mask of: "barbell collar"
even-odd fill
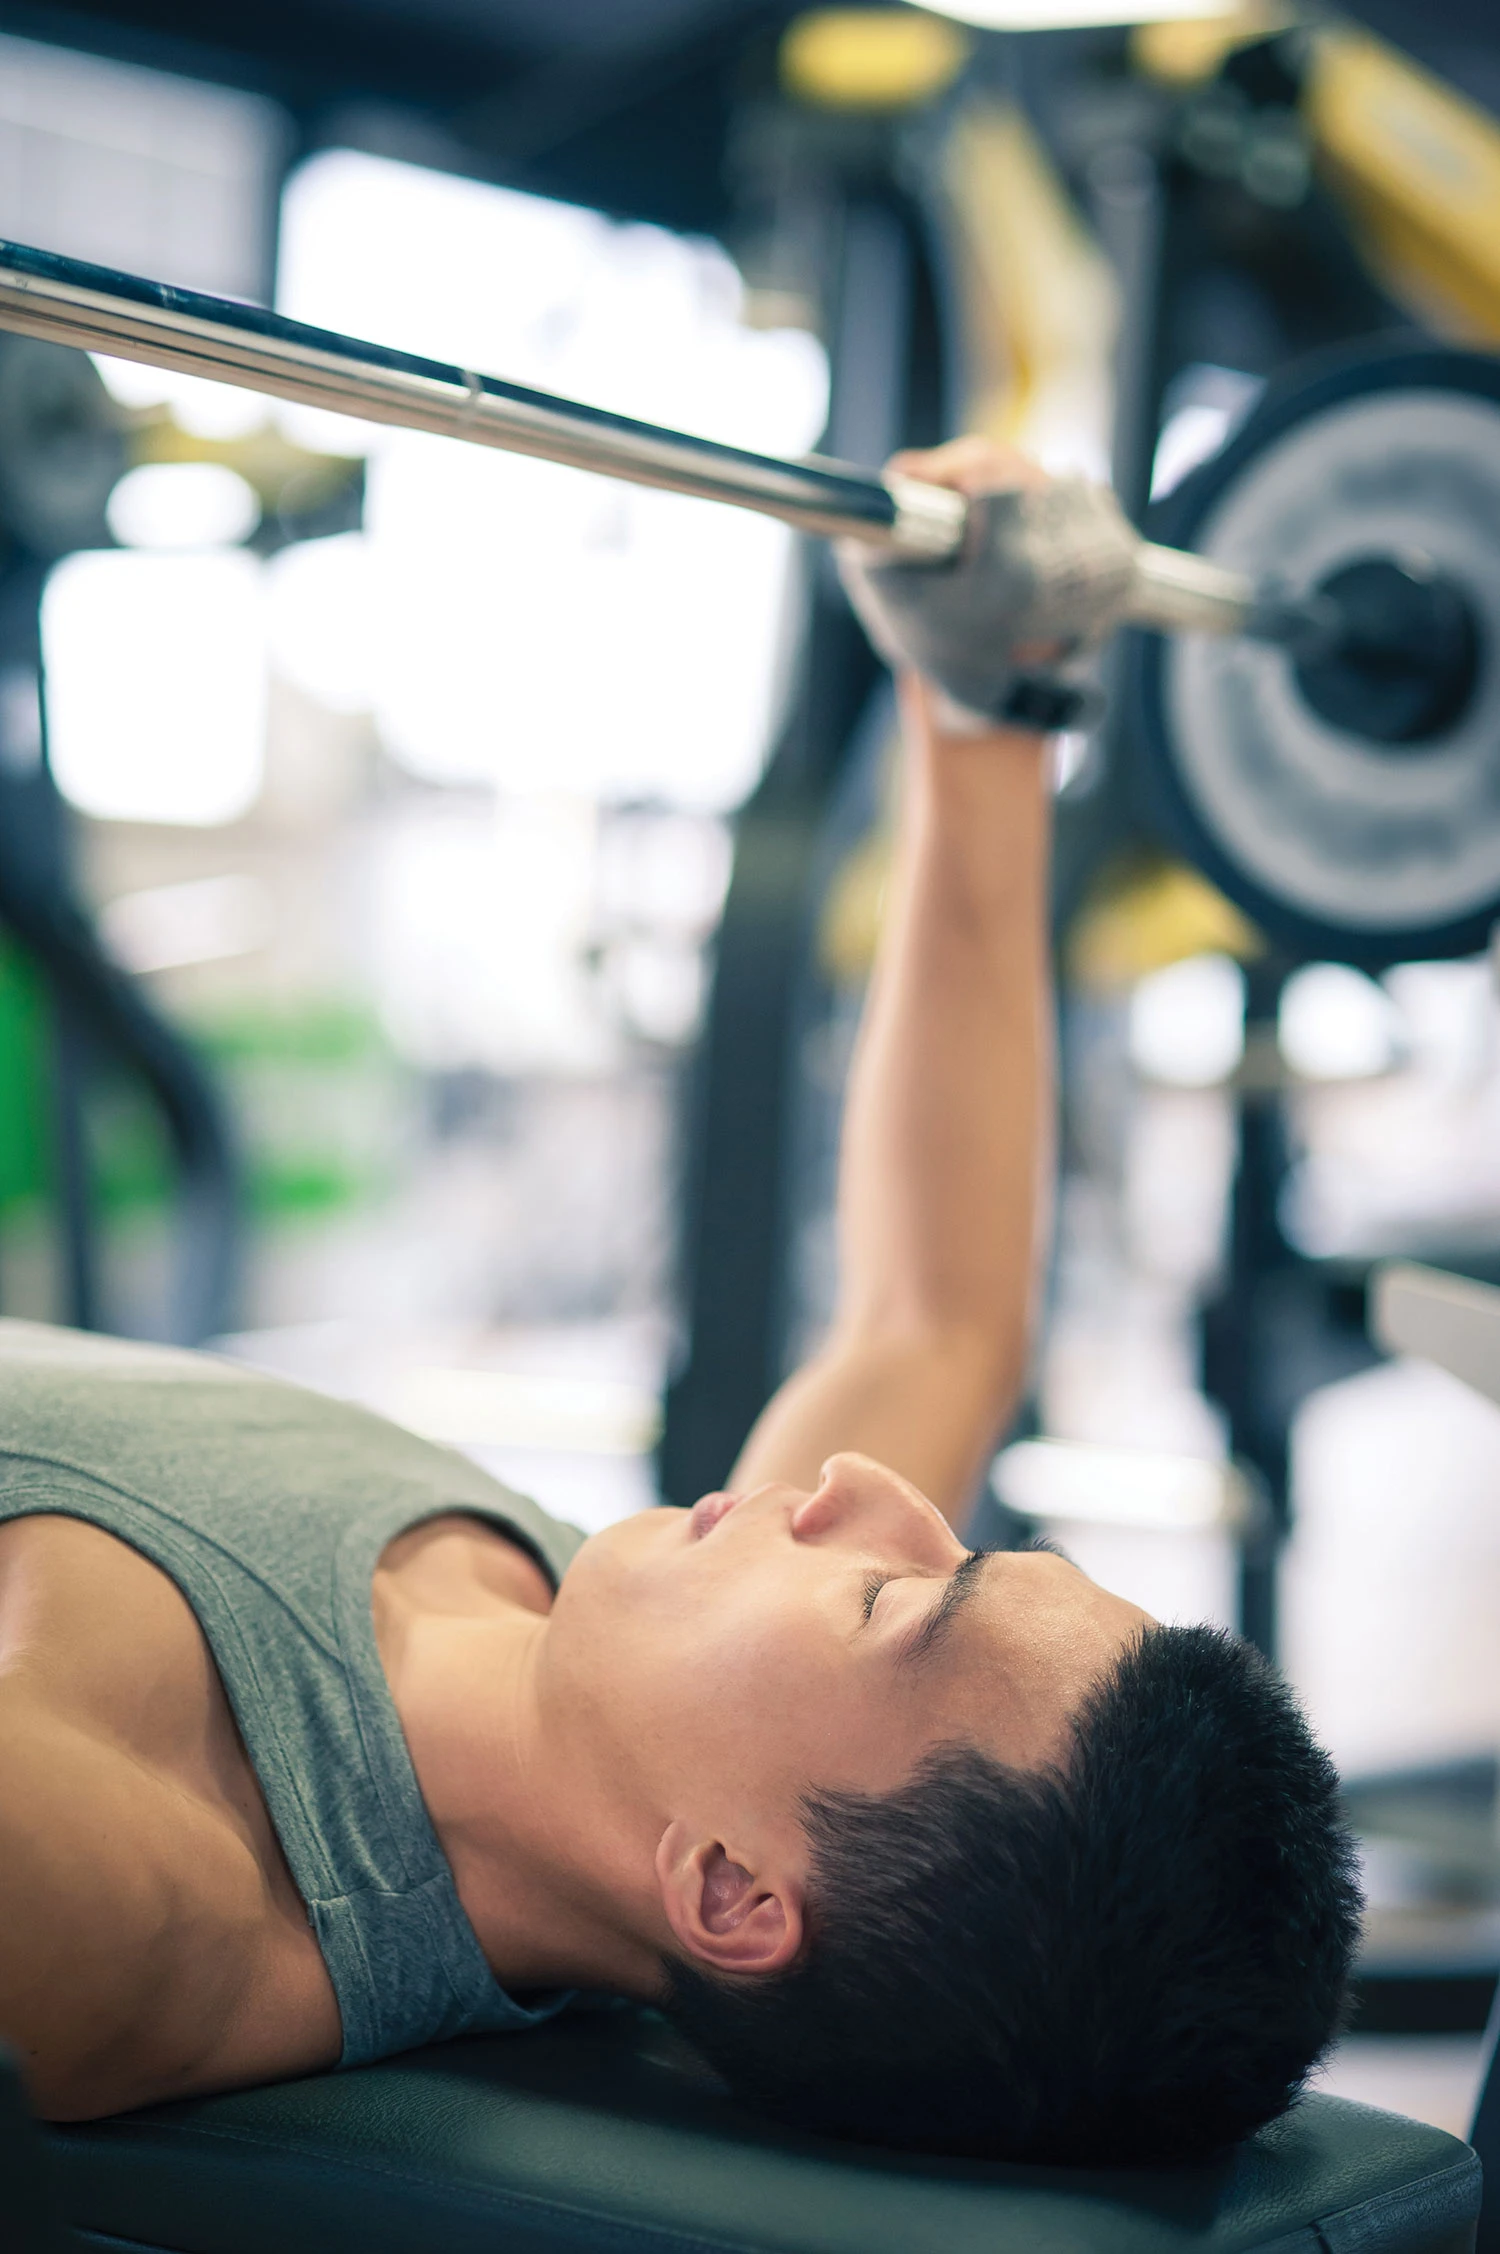
[[[1162,631],[1239,635],[1255,628],[1263,616],[1255,583],[1248,577],[1187,551],[1142,542],[1137,553],[1134,584],[1126,598],[1126,622]]]
[[[896,511],[889,542],[893,552],[915,561],[942,562],[955,558],[963,543],[968,516],[968,504],[962,493],[892,472],[881,480],[894,499]]]

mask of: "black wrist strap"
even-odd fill
[[[1093,685],[1075,683],[1044,675],[1021,674],[1011,681],[993,716],[1005,724],[1046,733],[1072,729],[1090,723],[1102,710],[1102,699]]]

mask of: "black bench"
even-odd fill
[[[521,2037],[458,2042],[366,2068],[47,2133],[56,2200],[84,2244],[132,2254],[587,2254],[1210,2254],[1460,2254],[1473,2246],[1480,2194],[1479,2161],[1459,2139],[1398,2117],[1317,2094],[1217,2165],[1166,2172],[1097,2174],[920,2160],[773,2133],[747,2116],[653,2014],[626,2012],[573,2019]]]

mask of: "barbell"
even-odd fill
[[[789,462],[643,422],[495,377],[295,322],[271,312],[132,276],[19,244],[0,242],[0,328],[177,370],[366,419],[413,428],[770,514],[810,534],[859,540],[892,555],[940,564],[962,546],[967,504],[953,491],[899,475],[888,478],[823,457]],[[1130,617],[1143,625],[1240,632],[1260,620],[1256,589],[1240,574],[1142,542]]]
[[[1186,481],[1137,548],[1123,618],[1141,629],[1133,676],[1137,739],[1159,817],[1232,898],[1295,950],[1370,964],[1477,948],[1500,913],[1500,428],[1500,361],[1454,350],[1394,349],[1354,355],[1277,384],[1224,452]],[[884,555],[941,566],[963,547],[968,504],[951,490],[818,457],[789,462],[646,423],[477,372],[291,321],[274,313],[0,241],[0,330],[133,359],[378,422],[414,428],[769,514],[807,533],[862,542]]]

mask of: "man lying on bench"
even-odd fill
[[[1285,2108],[1338,2025],[1359,1909],[1332,1770],[1276,1676],[1235,1638],[1204,1628],[1162,1628],[1049,1550],[971,1553],[955,1533],[1020,1386],[1048,1166],[1047,755],[1043,737],[984,719],[951,695],[971,676],[930,651],[1009,661],[974,587],[983,558],[934,573],[866,573],[855,594],[894,653],[919,651],[951,693],[911,671],[900,682],[907,754],[897,874],[849,1093],[840,1175],[841,1303],[829,1341],[768,1404],[722,1494],[633,1517],[586,1540],[456,1457],[359,1411],[213,1360],[14,1323],[0,1330],[0,2020],[42,2114],[62,2121],[363,2060],[465,2030],[526,2027],[581,1988],[659,2003],[746,2098],[782,2121],[897,2146],[1062,2162],[1169,2161],[1233,2141]],[[906,465],[977,492],[1036,474],[970,441]]]

